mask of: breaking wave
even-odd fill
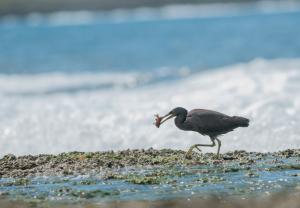
[[[272,151],[288,148],[300,148],[300,116],[300,59],[270,60],[257,59],[248,63],[238,64],[214,70],[209,70],[187,76],[178,80],[162,81],[146,85],[137,85],[133,87],[127,87],[135,84],[139,75],[121,74],[92,75],[76,74],[69,76],[65,74],[33,75],[15,76],[1,75],[0,101],[0,149],[1,155],[9,153],[19,154],[56,153],[67,151],[89,151],[112,150],[131,148],[170,148],[185,149],[195,143],[208,143],[210,139],[193,132],[184,132],[177,129],[171,121],[156,129],[152,124],[154,119],[153,115],[157,113],[164,114],[174,107],[181,106],[188,109],[199,108],[213,109],[231,115],[238,115],[247,117],[251,120],[250,127],[238,129],[221,137],[223,142],[222,151],[241,149],[252,151]],[[83,87],[88,84],[97,85],[113,84],[120,87],[112,87],[78,90],[72,93],[67,90],[54,90],[58,88]],[[210,147],[204,151],[214,151]]]

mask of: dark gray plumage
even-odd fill
[[[209,136],[213,144],[196,144],[190,147],[189,151],[187,153],[187,157],[190,157],[192,150],[195,148],[199,150],[198,146],[208,146],[212,147],[215,146],[215,140],[218,144],[218,150],[217,154],[218,158],[221,145],[221,141],[217,137],[223,134],[225,134],[239,127],[249,127],[249,119],[237,116],[229,116],[215,111],[202,109],[194,109],[189,112],[185,109],[181,107],[175,108],[166,115],[162,117],[158,117],[159,119],[159,124],[156,126],[158,127],[164,122],[169,119],[175,117],[175,125],[180,129],[186,131],[195,131],[200,133],[200,134]]]

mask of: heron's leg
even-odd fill
[[[186,154],[186,156],[189,156],[195,147],[196,148],[197,148],[199,152],[200,151],[201,153],[201,150],[197,147],[200,146],[200,144],[196,144],[191,146]]]
[[[214,142],[215,138],[214,137],[210,137],[210,138],[212,142],[212,144],[196,144],[191,146],[187,152],[185,156],[187,157],[185,158],[190,158],[192,152],[194,148],[197,148],[201,153],[201,150],[197,147],[201,146],[208,147],[214,147],[215,145],[215,140]]]
[[[218,144],[217,157],[218,158],[219,158],[219,154],[221,145],[221,141],[217,138],[215,138]]]
[[[201,154],[201,150],[197,147],[199,146],[195,146],[195,147]]]

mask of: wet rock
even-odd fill
[[[12,161],[16,160],[16,156],[12,154],[7,154],[9,155],[5,155],[2,159],[3,160]]]
[[[72,191],[71,194],[73,197],[78,197],[82,198],[89,199],[97,197],[104,197],[113,195],[117,195],[120,193],[116,191],[112,192],[100,190],[86,191],[88,190],[81,190],[79,191]]]
[[[102,179],[107,180],[115,180],[113,179],[121,180],[126,179],[126,177],[120,174],[110,171],[106,173],[105,174],[102,178]]]
[[[224,181],[225,179],[221,177],[215,176],[211,176],[213,177],[205,177],[194,180],[201,183],[218,183]]]
[[[223,160],[234,160],[238,158],[228,155],[224,155],[223,158]]]
[[[9,194],[9,192],[4,191],[0,191],[0,196],[8,196]]]
[[[27,178],[20,178],[13,181],[10,181],[2,183],[1,182],[1,186],[5,187],[6,186],[25,186],[31,183],[31,181]]]
[[[252,171],[250,171],[246,173],[246,177],[247,176],[251,178],[256,178],[260,176],[256,173]]]
[[[126,181],[130,183],[136,184],[147,185],[160,184],[164,180],[163,177],[157,176],[131,176],[133,177],[129,177]]]
[[[235,168],[231,167],[230,168],[226,168],[222,171],[225,173],[234,172],[238,172],[241,170],[239,168]]]
[[[274,171],[289,170],[300,170],[300,164],[281,164],[283,165],[279,165],[272,167],[264,169],[267,171]]]

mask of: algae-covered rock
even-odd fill
[[[213,176],[209,177],[205,177],[194,180],[196,181],[204,184],[207,183],[211,183],[209,184],[214,183],[218,183],[224,181],[225,179],[221,177],[216,176]]]
[[[274,171],[289,170],[300,170],[300,164],[281,164],[283,165],[272,166],[274,167],[265,168],[266,171]]]
[[[120,193],[117,191],[107,191],[99,189],[93,190],[82,190],[74,189],[70,187],[64,186],[54,191],[54,195],[59,196],[68,196],[78,198],[91,199],[89,198],[102,197],[118,195]]]
[[[245,174],[246,176],[251,178],[255,178],[259,177],[259,173],[258,175],[257,173],[253,171],[250,171]]]
[[[32,182],[27,178],[18,178],[20,179],[16,179],[12,181],[4,182],[0,183],[0,186],[4,186],[2,187],[9,186],[26,186],[30,184]]]
[[[126,179],[126,176],[122,175],[122,174],[110,171],[106,173],[105,174],[102,178],[105,180],[115,180],[113,179],[119,180]]]
[[[97,180],[87,179],[85,180],[81,180],[77,182],[78,181],[71,183],[74,185],[94,185],[98,183],[98,181]]]
[[[22,178],[15,180],[14,185],[17,186],[25,186],[29,184],[30,184],[31,181],[29,179],[25,178]]]
[[[236,172],[240,171],[240,168],[232,167],[228,167],[230,168],[224,168],[223,172],[226,173],[232,172]]]
[[[300,154],[300,150],[288,150],[272,153],[260,153],[241,151],[228,152],[221,155],[221,159],[217,159],[214,153],[199,154],[195,152],[192,153],[191,159],[185,159],[185,151],[168,149],[157,150],[150,148],[145,150],[141,149],[116,151],[98,152],[73,152],[63,153],[56,155],[49,155],[43,154],[34,156],[30,155],[17,157],[11,154],[7,155],[0,159],[0,178],[15,178],[31,176],[57,176],[80,175],[95,173],[102,173],[108,170],[118,170],[123,168],[138,167],[142,168],[150,166],[155,167],[170,167],[170,169],[179,166],[202,166],[223,167],[223,173],[230,172],[235,172],[248,169],[262,161],[266,160],[269,158],[273,159],[269,167],[264,170],[269,171],[273,171],[287,169],[299,170],[300,166],[294,163],[284,165],[283,158],[299,159]],[[216,169],[205,168],[210,172],[220,171]],[[116,179],[121,178],[117,176],[110,176]],[[238,165],[242,166],[243,168],[236,167]],[[227,165],[234,164],[235,166]]]
[[[98,197],[104,197],[108,196],[117,195],[120,193],[116,191],[112,192],[111,191],[95,190],[90,191],[84,190],[72,190],[70,195],[74,197],[76,197],[88,199]]]
[[[157,176],[131,176],[126,179],[127,182],[135,184],[148,185],[157,184],[161,184],[164,179],[163,177]]]
[[[61,200],[66,199],[72,201],[104,201],[112,199],[121,199],[138,195],[146,196],[148,194],[154,197],[167,197],[181,193],[196,196],[204,196],[207,192],[220,196],[259,193],[267,193],[285,188],[289,189],[299,185],[299,150],[293,150],[271,153],[260,153],[240,151],[229,152],[221,155],[220,159],[216,157],[214,153],[197,154],[196,152],[192,152],[192,159],[185,159],[185,151],[168,149],[156,150],[151,148],[147,150],[131,150],[100,152],[73,152],[54,155],[21,156],[21,157],[6,156],[0,159],[0,191],[4,193],[8,190],[9,197],[19,196],[35,200]]]
[[[12,161],[16,160],[17,157],[15,155],[11,154],[6,154],[8,155],[3,156],[2,160],[5,160]]]

